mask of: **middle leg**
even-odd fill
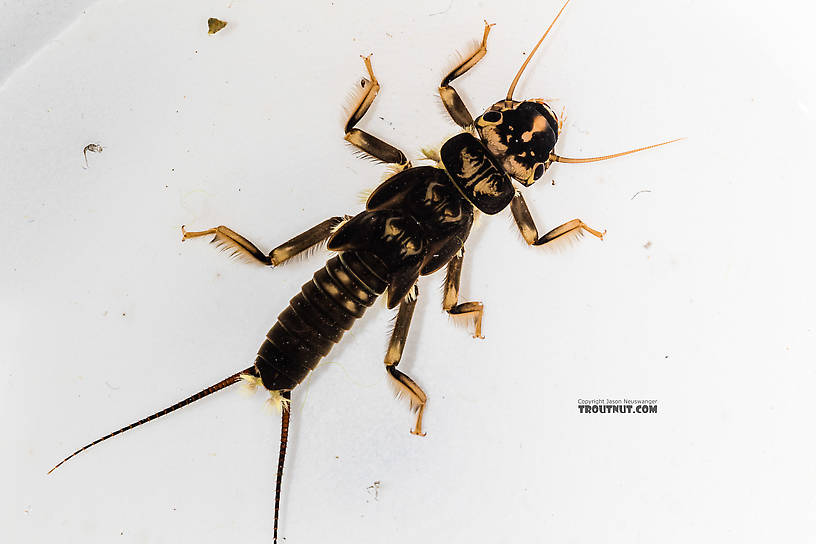
[[[368,133],[354,127],[361,120],[372,104],[380,88],[378,81],[374,75],[369,55],[363,58],[370,79],[362,79],[362,85],[368,89],[355,108],[345,126],[345,140],[371,156],[386,163],[396,164],[401,170],[410,167],[410,163],[406,158],[403,152],[387,143]]]
[[[255,245],[244,237],[224,225],[202,231],[191,232],[182,227],[183,236],[182,241],[192,238],[209,235],[213,235],[212,243],[231,251],[233,255],[243,258],[251,262],[271,266],[277,266],[291,258],[327,240],[342,223],[351,218],[347,216],[337,216],[326,220],[273,249],[267,256]]]
[[[460,315],[475,314],[475,331],[473,337],[476,338],[484,339],[481,329],[484,307],[483,303],[474,301],[470,302],[458,303],[459,292],[464,249],[461,249],[447,265],[447,274],[444,288],[443,305],[443,309],[451,315]]]

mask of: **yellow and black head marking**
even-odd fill
[[[513,99],[514,90],[528,64],[569,3],[567,0],[517,72],[511,84],[505,99],[494,103],[480,116],[475,119],[473,124],[483,145],[498,162],[505,173],[526,186],[530,185],[540,178],[553,162],[572,163],[587,163],[610,159],[650,149],[678,141],[678,139],[604,156],[574,159],[559,156],[554,151],[559,135],[560,123],[552,108],[541,99],[528,99],[520,102]]]
[[[567,0],[517,72],[511,84],[505,99],[495,103],[473,122],[482,142],[499,162],[506,173],[524,185],[529,186],[542,176],[553,160],[553,151],[558,138],[559,126],[558,119],[553,111],[543,100],[533,99],[519,102],[513,99],[513,92],[526,67],[568,4]]]
[[[558,120],[551,108],[542,102],[532,100],[520,102],[509,100],[503,100],[496,103],[475,120],[475,126],[482,141],[492,155],[498,159],[505,172],[525,186],[529,186],[541,177],[552,161],[550,157],[558,138]]]

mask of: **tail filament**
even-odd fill
[[[67,461],[80,453],[108,439],[163,416],[203,398],[209,395],[236,383],[241,380],[241,374],[248,374],[253,375],[257,374],[254,366],[235,374],[181,401],[167,408],[100,438],[90,443],[76,451],[64,459],[47,473],[50,474]]]
[[[288,433],[290,420],[291,408],[290,399],[292,394],[288,391],[280,392],[284,400],[281,404],[282,417],[281,424],[280,446],[277,472],[275,497],[274,518],[273,543],[277,544],[280,504],[281,488],[284,465],[288,440]]]

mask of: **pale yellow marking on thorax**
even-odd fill
[[[461,152],[462,164],[462,177],[471,178],[479,172],[484,166],[484,157],[472,154],[463,149]]]

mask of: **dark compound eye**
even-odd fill
[[[538,180],[543,174],[545,169],[543,163],[538,163],[535,168],[533,179]]]
[[[500,122],[502,118],[501,112],[495,111],[490,111],[485,113],[482,118],[484,122],[494,124]]]

